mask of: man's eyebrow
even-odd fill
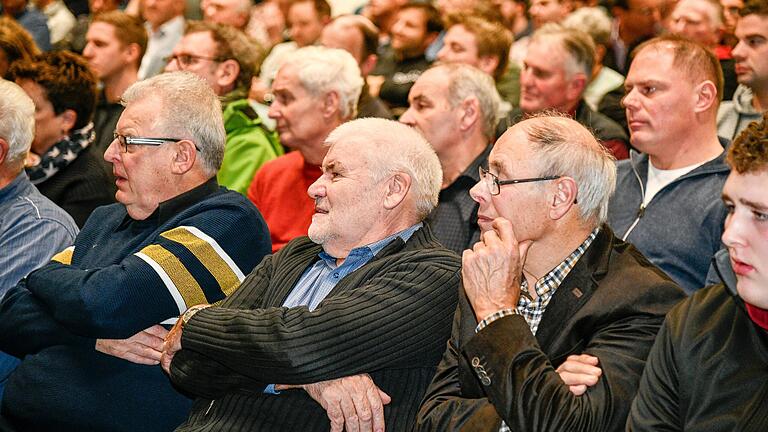
[[[344,169],[344,165],[339,161],[333,160],[322,166],[323,171],[342,170]]]
[[[502,161],[496,160],[494,160],[489,162],[489,168],[491,171],[495,171],[495,173],[503,172],[507,173],[506,167],[506,163],[505,165]]]
[[[765,205],[765,204],[752,201],[744,199],[740,199],[739,202],[754,209],[762,212],[763,211],[768,211],[768,206]]]

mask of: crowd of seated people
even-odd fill
[[[0,0],[0,431],[533,431],[768,431],[768,174],[768,0]]]

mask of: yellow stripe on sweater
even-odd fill
[[[60,264],[70,265],[72,261],[74,250],[74,246],[70,246],[53,256],[50,260],[62,263]]]
[[[173,289],[179,293],[187,307],[208,302],[201,287],[192,275],[178,258],[162,246],[154,244],[143,248],[140,253],[153,261],[161,268],[172,282],[172,284],[165,284],[173,296]]]
[[[208,270],[216,280],[222,292],[228,296],[238,287],[242,279],[239,269],[214,240],[206,235],[201,231],[192,227],[181,226],[161,234],[161,236],[177,243],[183,246],[191,252]]]

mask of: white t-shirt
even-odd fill
[[[646,187],[643,202],[643,206],[647,206],[648,204],[657,193],[666,186],[678,178],[706,163],[707,161],[676,169],[668,170],[662,170],[654,167],[649,159]]]

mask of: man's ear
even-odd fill
[[[327,118],[331,118],[336,115],[340,115],[341,110],[339,96],[335,91],[329,91],[323,98],[323,105],[322,110],[323,116]]]
[[[584,73],[579,72],[573,75],[566,89],[566,96],[568,100],[576,101],[580,100],[586,88],[587,84],[587,78]]]
[[[496,70],[499,64],[499,57],[495,56],[486,55],[479,58],[478,61],[478,68],[487,74],[493,77]]]
[[[234,87],[236,81],[240,71],[240,65],[235,59],[229,59],[219,63],[217,70],[217,84],[222,88],[226,89]]]
[[[127,45],[124,49],[126,63],[129,64],[135,63],[138,67],[141,62],[141,49],[138,44],[132,43]]]
[[[717,103],[719,98],[716,86],[711,80],[706,80],[695,87],[695,94],[694,113],[700,113],[709,110],[713,105]]]
[[[556,188],[552,197],[549,211],[549,215],[552,220],[558,220],[566,215],[577,201],[578,193],[578,188],[576,182],[571,177],[562,177],[554,181]]]
[[[465,131],[469,129],[480,121],[480,108],[478,99],[474,97],[470,97],[461,102],[462,114],[459,125],[461,130]]]
[[[10,145],[4,138],[0,137],[0,166],[3,165],[8,158],[9,149]]]
[[[176,143],[175,150],[171,164],[171,173],[179,175],[184,174],[193,168],[197,157],[197,150],[194,143],[189,140],[185,139]]]
[[[386,185],[386,194],[384,198],[384,206],[386,210],[391,210],[397,207],[407,196],[411,186],[412,180],[409,175],[401,172],[397,172],[388,179]]]
[[[378,60],[377,54],[370,54],[364,59],[359,66],[361,71],[361,76],[366,77],[374,70]]]

